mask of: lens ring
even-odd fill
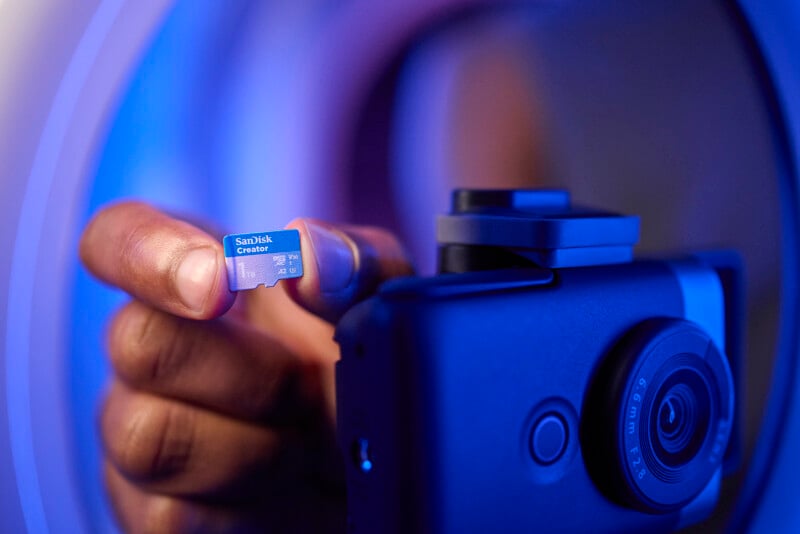
[[[652,513],[665,513],[680,509],[699,495],[720,469],[733,421],[733,382],[726,358],[702,329],[690,321],[666,318],[644,320],[626,333],[604,360],[597,372],[585,401],[581,427],[581,439],[589,472],[596,484],[618,502]]]

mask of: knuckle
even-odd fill
[[[182,346],[183,329],[180,322],[173,317],[147,306],[134,302],[127,306],[115,317],[110,330],[110,353],[113,365],[118,374],[127,381],[136,384],[140,384],[164,381],[174,374],[179,363]]]
[[[82,233],[79,245],[79,254],[84,263],[88,265],[93,264],[92,260],[99,251],[97,244],[100,236],[98,234],[102,235],[106,229],[113,227],[113,224],[120,211],[120,204],[113,204],[101,208],[90,220]]]
[[[194,425],[191,411],[165,402],[141,402],[130,409],[130,413],[122,420],[118,432],[110,431],[112,435],[108,451],[119,469],[135,480],[158,480],[180,473],[186,469],[192,454],[194,435]]]
[[[273,361],[275,365],[263,370],[257,374],[246,384],[242,384],[242,394],[239,401],[242,411],[261,421],[275,424],[280,423],[288,423],[305,417],[309,411],[306,402],[307,387],[306,364],[274,354]]]
[[[175,282],[175,272],[182,254],[198,245],[197,241],[206,242],[197,235],[197,231],[189,225],[169,217],[146,207],[148,212],[136,217],[129,217],[129,223],[119,235],[117,270],[116,279],[125,280],[126,286],[150,302],[171,308],[176,307],[180,299]]]
[[[181,501],[172,498],[164,497],[154,497],[148,503],[143,512],[143,518],[141,530],[142,534],[180,534],[198,531],[192,526],[190,505]]]
[[[152,266],[149,261],[142,261],[149,259],[153,250],[152,244],[158,243],[161,237],[161,229],[155,226],[151,217],[136,217],[122,235],[120,250],[120,269],[123,275],[130,278],[138,279],[142,276],[143,269],[147,268],[146,272],[149,276],[151,267],[156,267],[156,274],[165,274],[166,266],[159,264],[162,262],[156,262]]]

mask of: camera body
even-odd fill
[[[703,519],[715,506],[731,434],[735,435],[734,376],[724,350],[731,340],[732,281],[739,269],[730,256],[689,257],[664,261],[631,261],[631,249],[638,236],[638,218],[571,207],[567,193],[558,191],[460,191],[454,193],[454,212],[439,220],[440,275],[430,278],[409,278],[389,282],[373,297],[348,312],[336,329],[342,355],[336,371],[339,440],[346,454],[349,522],[352,532],[442,533],[559,531],[578,532],[670,531]]]

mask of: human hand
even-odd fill
[[[305,276],[235,296],[228,289],[223,251],[220,242],[196,227],[170,217],[142,203],[126,202],[107,207],[94,217],[83,234],[79,250],[84,264],[96,277],[129,293],[134,299],[118,312],[109,326],[108,348],[114,372],[99,420],[105,455],[105,483],[121,527],[130,532],[343,532],[345,525],[343,467],[335,443],[334,366],[340,352],[332,339],[334,322],[356,301],[372,293],[382,280],[412,272],[398,241],[383,230],[359,227],[334,227],[315,220],[297,220],[288,226],[300,230]]]

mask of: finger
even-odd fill
[[[117,382],[110,391],[101,416],[101,434],[108,458],[124,476],[149,491],[176,496],[213,496],[224,502],[249,498],[261,492],[303,483],[319,472],[315,457],[311,457],[298,433],[290,431],[276,431],[230,418],[190,405],[135,391]]]
[[[123,202],[105,208],[95,215],[85,230],[80,243],[80,255],[87,268],[97,277],[156,307],[180,316],[202,319],[218,316],[228,309],[233,301],[233,294],[228,290],[223,250],[219,242],[204,232],[187,223],[172,218],[141,202]]]
[[[398,241],[391,233],[375,227],[335,226],[311,219],[297,219],[287,226],[300,232],[304,272],[301,278],[286,280],[286,288],[296,301],[311,311],[333,322],[355,303],[373,293],[381,283],[391,278],[413,274],[413,268],[407,255]]]
[[[343,534],[346,526],[345,505],[342,495],[334,497],[320,495],[313,491],[291,492],[263,496],[260,500],[234,505],[221,505],[203,501],[150,493],[132,483],[119,473],[112,464],[106,463],[104,471],[105,483],[118,521],[126,532],[155,534],[210,533],[225,533],[240,534],[269,532],[275,534],[285,534],[301,532],[324,534]]]
[[[105,486],[110,496],[116,518],[125,532],[155,534],[259,532],[257,527],[246,514],[223,508],[172,496],[148,493],[126,479],[112,464],[107,462],[104,467]]]
[[[119,377],[132,387],[206,407],[234,417],[255,421],[285,424],[289,422],[310,420],[325,413],[325,393],[332,379],[330,367],[318,362],[298,358],[273,337],[246,324],[229,320],[221,320],[200,322],[177,317],[133,300],[114,317],[109,330],[109,352],[112,364]]]

